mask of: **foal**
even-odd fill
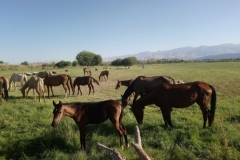
[[[85,134],[85,126],[89,124],[98,124],[103,122],[109,119],[112,123],[117,131],[119,135],[120,140],[120,144],[123,148],[123,143],[122,136],[124,136],[125,140],[126,146],[128,146],[127,133],[126,129],[122,123],[122,118],[124,109],[121,105],[121,104],[116,101],[112,100],[106,100],[106,101],[87,103],[62,103],[60,100],[58,105],[53,101],[54,108],[53,113],[53,120],[51,125],[52,127],[56,127],[64,116],[67,116],[71,118],[75,121],[78,126],[80,133],[80,138],[81,148],[82,150],[86,150]]]

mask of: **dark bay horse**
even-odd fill
[[[108,70],[105,70],[101,72],[99,76],[99,82],[102,78],[103,81],[103,77],[106,81],[108,80],[109,72]]]
[[[99,85],[99,82],[97,80],[90,76],[87,76],[83,77],[78,77],[74,80],[73,87],[73,96],[75,92],[75,88],[76,84],[78,87],[78,91],[77,95],[79,94],[79,90],[82,96],[82,92],[80,86],[81,85],[88,85],[89,89],[89,96],[91,92],[91,88],[93,91],[93,96],[94,94],[94,87],[92,83],[94,82],[95,83]]]
[[[185,108],[190,106],[197,102],[202,112],[203,118],[203,128],[205,128],[208,119],[208,125],[211,126],[213,122],[216,108],[216,92],[213,86],[212,86],[204,82],[195,81],[197,82],[193,82],[182,84],[169,84],[165,83],[158,86],[148,93],[136,101],[133,105],[131,109],[136,119],[139,124],[143,123],[144,109],[146,105],[154,104],[160,107],[165,124],[166,129],[169,125],[173,128],[171,120],[171,114],[172,108]],[[210,110],[206,107],[211,99],[211,106]]]
[[[89,74],[91,77],[91,72],[90,68],[86,67],[83,68],[84,76],[86,75],[84,74]]]
[[[7,78],[2,76],[1,78],[0,76],[0,99],[2,97],[3,99],[3,97],[7,100],[9,98],[8,91],[9,86],[9,82]]]
[[[123,107],[126,107],[128,103],[129,96],[134,92],[135,92],[134,98],[133,101],[134,104],[136,100],[139,95],[141,95],[141,96],[146,93],[150,91],[154,88],[160,84],[165,83],[167,83],[174,84],[175,82],[173,78],[166,76],[157,76],[151,77],[139,76],[131,83],[125,91],[123,95],[122,96],[122,103]]]
[[[69,75],[65,74],[58,74],[60,75],[50,76],[45,77],[44,82],[44,86],[45,84],[47,86],[48,96],[49,99],[49,87],[51,88],[52,96],[54,96],[52,88],[52,86],[57,86],[62,85],[65,91],[65,97],[67,97],[67,89],[69,92],[69,97],[70,95],[70,87],[73,91],[72,79]],[[69,88],[69,84],[70,82],[70,86]]]
[[[58,105],[53,101],[54,108],[53,113],[53,120],[51,125],[52,127],[56,127],[64,116],[67,116],[71,118],[75,121],[78,126],[80,133],[80,137],[81,149],[86,150],[85,133],[85,126],[89,124],[97,124],[102,123],[108,119],[111,121],[118,133],[120,138],[120,144],[123,148],[123,137],[124,135],[126,145],[128,146],[127,133],[125,126],[122,124],[122,120],[124,109],[121,105],[121,104],[116,101],[112,100],[106,100],[106,101],[87,103],[62,103],[60,100]]]

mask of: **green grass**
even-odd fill
[[[35,101],[31,90],[28,99],[23,99],[19,90],[20,86],[18,82],[16,92],[12,88],[9,92],[10,97],[8,101],[0,100],[0,159],[87,159],[92,160],[111,159],[107,152],[97,147],[96,143],[98,142],[110,147],[114,148],[130,160],[139,159],[133,147],[121,149],[117,133],[109,121],[99,124],[87,126],[86,137],[87,148],[86,152],[80,151],[79,132],[77,126],[73,120],[65,116],[56,128],[51,128],[53,106],[52,101],[56,101],[71,102],[75,101],[86,102],[95,102],[110,99],[119,100],[127,87],[122,87],[118,90],[114,90],[117,80],[125,80],[135,78],[140,75],[150,76],[163,75],[170,76],[175,79],[180,79],[186,82],[195,81],[204,81],[214,86],[217,92],[217,106],[214,124],[211,128],[202,129],[203,122],[201,112],[198,105],[194,105],[185,109],[173,109],[172,116],[173,123],[177,128],[173,130],[169,129],[164,129],[164,122],[159,108],[154,105],[146,107],[144,117],[144,124],[139,126],[128,106],[125,110],[123,122],[127,129],[129,142],[134,142],[134,127],[138,125],[141,133],[143,147],[150,157],[157,160],[162,159],[178,159],[182,160],[203,159],[215,160],[226,159],[240,159],[240,141],[239,137],[240,123],[240,62],[222,62],[210,63],[201,62],[196,63],[181,63],[150,65],[145,65],[144,69],[139,66],[133,66],[128,69],[118,70],[113,67],[109,70],[110,73],[108,82],[101,81],[99,86],[95,85],[95,95],[88,95],[88,86],[81,86],[83,96],[72,96],[65,98],[62,86],[57,87],[53,87],[55,97],[46,98],[46,103]],[[10,77],[12,73],[41,71],[41,67],[29,69],[25,67],[1,67],[0,76]],[[68,67],[68,74],[74,78],[83,75],[82,67]],[[103,68],[99,66],[96,72],[92,66],[92,76],[97,79]],[[66,73],[64,69],[56,69],[57,73]]]

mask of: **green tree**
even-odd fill
[[[122,65],[129,66],[136,64],[137,64],[137,60],[136,57],[126,57],[128,58],[124,58],[122,61]]]
[[[25,61],[20,64],[22,65],[28,65],[30,64],[26,61]]]
[[[0,60],[0,64],[3,64],[5,62],[1,61]]]
[[[84,51],[80,52],[78,55],[77,53],[76,60],[77,60],[79,65],[84,66],[89,66],[98,65],[102,63],[102,57],[99,55],[97,55],[91,52],[87,51]]]
[[[72,63],[69,61],[63,61],[63,60],[59,62],[54,65],[57,66],[59,68],[63,68],[69,66],[71,66]]]
[[[78,63],[75,59],[72,63],[72,66],[77,66],[78,64]]]
[[[112,60],[111,65],[119,66],[122,65],[122,59],[117,59],[113,61]]]

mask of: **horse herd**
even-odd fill
[[[178,81],[168,76],[155,76],[151,77],[139,76],[137,78],[123,81],[118,80],[115,89],[117,89],[121,86],[128,86],[121,98],[121,104],[115,100],[108,100],[97,102],[79,103],[81,102],[63,103],[60,100],[58,104],[53,100],[53,104],[54,108],[53,115],[52,127],[56,127],[64,116],[72,117],[78,126],[80,134],[81,150],[86,150],[85,135],[85,126],[88,124],[96,124],[101,123],[109,119],[119,134],[120,141],[120,145],[123,146],[123,137],[124,135],[126,145],[128,146],[127,132],[125,127],[122,123],[124,109],[129,104],[136,119],[139,124],[143,124],[144,112],[145,106],[152,104],[154,104],[160,108],[165,125],[165,129],[169,127],[174,128],[174,126],[171,121],[171,114],[172,108],[185,108],[197,103],[201,109],[203,120],[203,128],[205,128],[208,120],[208,126],[212,126],[214,119],[216,107],[216,89],[211,85],[200,81],[185,83],[182,81]],[[47,74],[45,78],[43,79],[39,77],[32,77],[28,80],[29,82],[25,83],[21,89],[23,96],[27,95],[32,85],[38,93],[36,86],[43,86],[41,92],[44,96],[44,85],[47,85],[48,97],[49,95],[49,86],[54,97],[52,86],[57,86],[62,84],[65,90],[65,96],[67,96],[67,89],[70,96],[70,88],[72,88],[73,96],[75,92],[74,87],[78,85],[78,90],[77,94],[82,93],[79,85],[88,85],[89,89],[89,96],[92,88],[94,95],[94,88],[92,84],[93,82],[99,85],[98,81],[91,76],[91,72],[84,71],[84,74],[89,72],[90,76],[79,77],[76,78],[73,83],[71,77],[65,74],[61,74],[53,76]],[[3,86],[5,95],[8,94],[6,90],[6,80],[2,77],[0,77],[0,86]],[[99,77],[99,81],[102,76],[108,77],[108,73],[102,72]],[[132,104],[128,103],[132,94],[134,96]],[[209,102],[211,102],[211,106],[209,110],[207,106]],[[40,90],[39,92],[39,102],[40,100]]]

